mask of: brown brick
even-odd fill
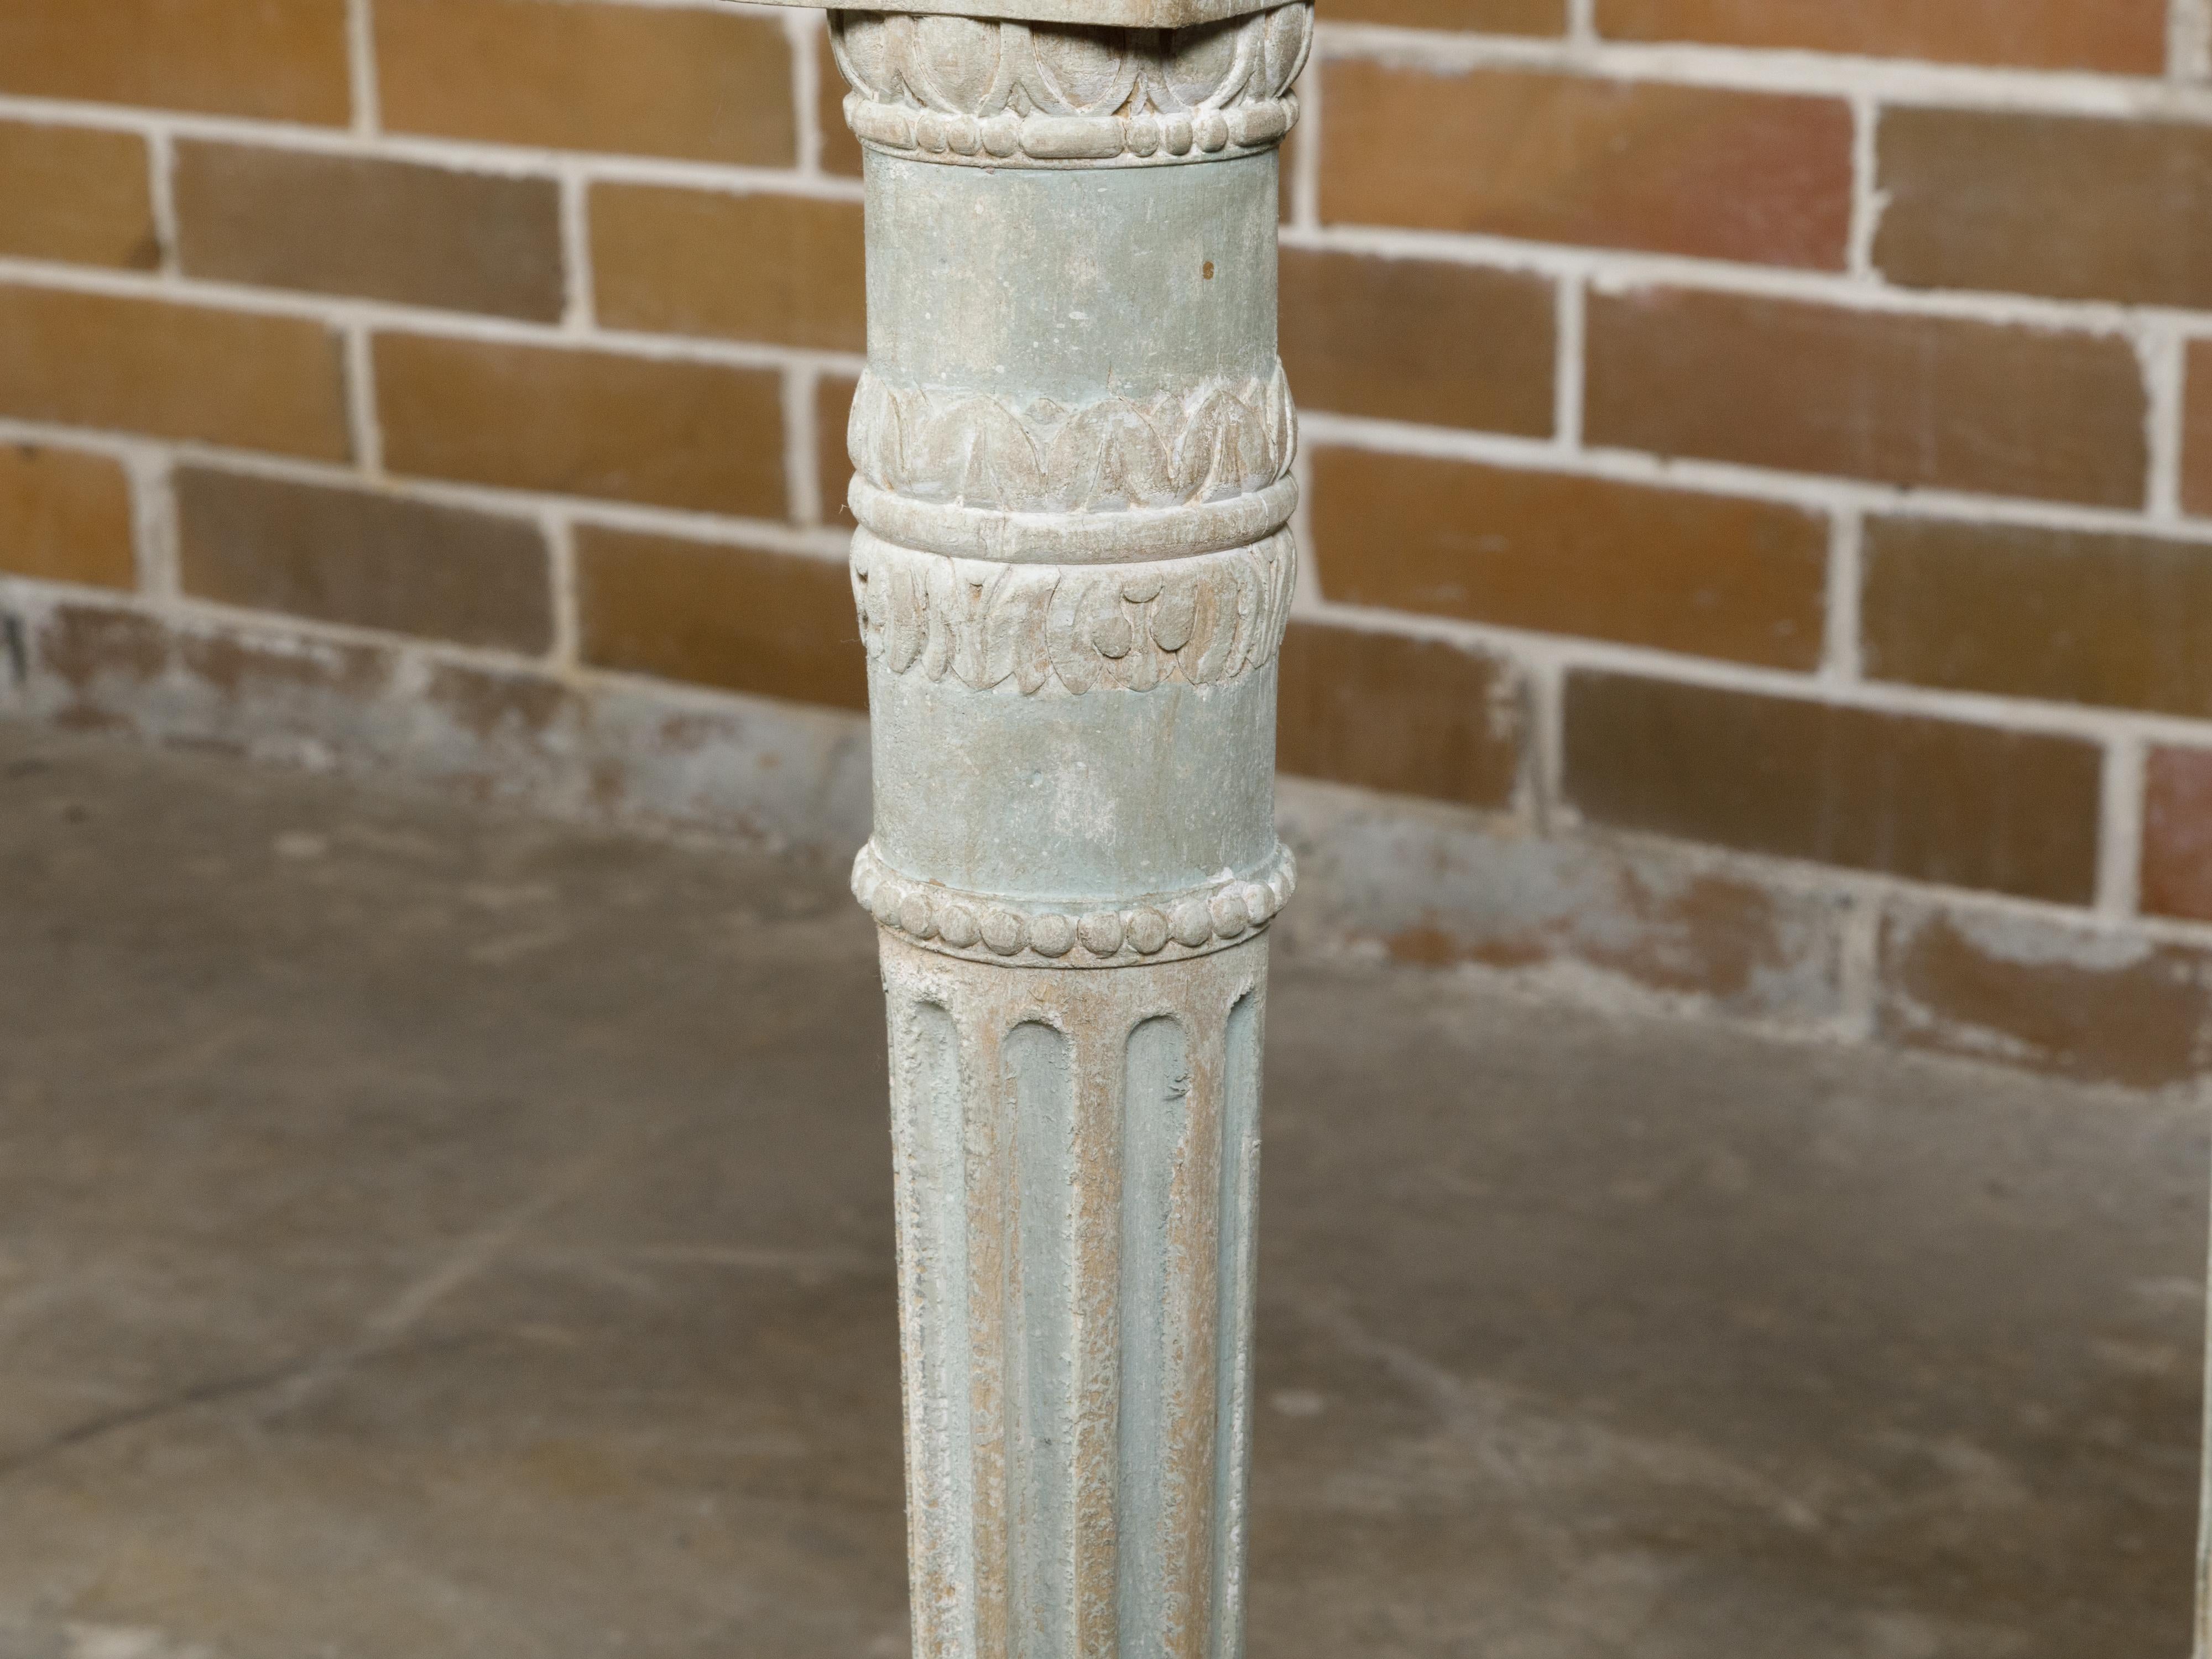
[[[188,466],[176,478],[181,581],[185,592],[219,603],[468,644],[542,653],[552,641],[551,600],[547,554],[540,531],[531,522],[366,490],[327,488]]]
[[[767,167],[790,166],[797,158],[788,46],[776,21],[709,9],[605,3],[592,0],[378,0],[374,11],[382,118],[390,129],[508,143],[648,155]]]
[[[780,379],[774,372],[579,350],[407,335],[379,335],[373,349],[387,464],[393,471],[503,486],[752,516],[781,517],[786,513]]]
[[[1468,33],[1538,36],[1562,34],[1566,25],[1566,0],[1331,0],[1326,15],[1330,21],[1353,21]]]
[[[2147,757],[2140,888],[2142,908],[2148,913],[2212,922],[2212,749],[2153,747]]]
[[[2142,374],[2132,348],[2121,337],[2045,331],[1957,319],[1850,309],[1731,294],[1652,289],[1589,297],[1585,429],[1589,442],[1802,472],[1839,474],[1889,483],[2136,507],[2145,498],[2148,473]]]
[[[1553,431],[1556,401],[1555,291],[1546,278],[1446,262],[1287,248],[1280,256],[1280,349],[1301,407],[1346,414],[1542,436]]]
[[[345,459],[350,453],[339,341],[322,323],[148,300],[0,286],[0,413],[28,419],[106,428],[325,459]]]
[[[854,708],[866,708],[865,663],[848,573],[843,562],[585,526],[577,532],[577,575],[583,659],[599,666],[797,701]]]
[[[740,195],[648,185],[611,185],[592,188],[590,203],[595,295],[600,320],[613,327],[722,336],[814,349],[859,352],[866,349],[861,204],[769,192]]]
[[[1698,493],[1351,448],[1319,447],[1312,453],[1312,525],[1322,590],[1332,599],[1642,645],[1796,670],[1816,666],[1821,649],[1827,531],[1821,517],[1796,508]]]
[[[131,490],[123,466],[108,457],[30,444],[0,444],[0,572],[42,580],[127,589],[136,586]]]
[[[2028,915],[1926,913],[1915,908],[1886,918],[1881,940],[1879,1028],[1884,1037],[1914,1047],[1966,1054],[2094,1081],[2155,1088],[2189,1082],[2212,1070],[2212,957],[2199,951],[2065,926]]]
[[[8,0],[0,6],[0,92],[341,125],[351,113],[346,35],[346,0]]]
[[[1778,48],[2049,69],[2080,69],[2157,76],[2164,69],[2166,0],[1596,0],[1599,33],[1617,40],[1651,41],[1689,40],[1748,47]]]
[[[1835,270],[1844,264],[1850,218],[1852,119],[1843,101],[1505,69],[1453,75],[1358,60],[1332,60],[1323,66],[1328,128],[1320,167],[1323,218]]]
[[[816,398],[816,440],[822,520],[849,529],[856,524],[846,502],[854,470],[849,455],[848,431],[852,401],[858,384],[850,377],[826,375],[817,378]]]
[[[2192,342],[2186,356],[2181,490],[2185,509],[2194,514],[2212,516],[2212,343]]]
[[[1278,760],[1283,771],[1389,792],[1494,808],[1510,804],[1519,770],[1519,726],[1514,682],[1498,659],[1446,642],[1300,620],[1290,627],[1281,658]]]
[[[184,142],[176,149],[175,183],[181,262],[187,273],[222,280],[546,320],[561,317],[563,292],[557,186],[550,180],[471,173],[399,161],[228,144]]]
[[[821,139],[820,165],[828,173],[857,178],[862,173],[862,151],[845,118],[842,102],[850,88],[834,60],[826,27],[818,36],[817,78],[817,124]]]
[[[1868,526],[1863,605],[1864,662],[1869,675],[1935,687],[2212,717],[2212,654],[2201,647],[2212,635],[2212,546],[2151,538],[1929,520],[1883,519]]]
[[[1879,130],[1881,186],[1887,196],[1875,250],[1875,263],[1893,282],[1929,288],[1989,289],[2069,298],[2199,307],[2212,304],[2212,129],[2191,124],[2008,112],[1905,108],[1885,112]]]
[[[1565,787],[1570,800],[1594,820],[1621,828],[1940,883],[2068,902],[2087,902],[2094,889],[2102,750],[2088,741],[1625,675],[1581,670],[1569,675],[1565,707]]]
[[[0,122],[0,255],[145,270],[158,266],[161,251],[152,214],[148,155],[143,142],[135,135],[83,128]]]

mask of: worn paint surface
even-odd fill
[[[851,420],[854,596],[868,659],[875,811],[854,890],[881,924],[897,1178],[913,1632],[921,1659],[1229,1659],[1242,1653],[1264,932],[1290,896],[1294,870],[1273,824],[1276,667],[1294,584],[1295,417],[1276,350],[1277,154],[1310,33],[1310,8],[1293,4],[1206,30],[1080,30],[862,12],[832,22],[848,119],[866,149],[869,366]]]

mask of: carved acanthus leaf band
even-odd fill
[[[1295,859],[1282,845],[1263,866],[1241,875],[1228,873],[1202,887],[1123,902],[1032,902],[965,892],[905,876],[885,863],[870,842],[855,859],[852,881],[854,895],[882,925],[927,948],[972,960],[1031,966],[1110,967],[1187,958],[1227,947],[1268,924],[1295,889]]]
[[[1289,475],[1295,452],[1297,417],[1279,362],[1267,378],[1208,381],[1180,394],[1108,398],[1072,409],[1042,399],[1018,409],[999,397],[895,386],[868,371],[856,390],[848,430],[849,453],[860,476],[878,488],[932,502],[1020,512],[1111,511],[1216,502],[1263,489]]]
[[[1288,93],[1311,47],[1312,7],[1303,2],[1214,23],[1170,30],[1030,24],[951,16],[831,10],[831,40],[840,68],[854,90],[844,102],[848,122],[865,145],[953,164],[1025,167],[1174,164],[1252,153],[1278,143],[1296,119],[1297,102]]]
[[[1187,559],[1120,566],[1016,564],[949,557],[898,546],[863,528],[854,535],[850,566],[860,626],[869,658],[892,673],[953,678],[978,692],[1008,685],[1026,696],[1052,688],[1078,696],[1098,689],[1146,690],[1174,679],[1194,685],[1218,684],[1273,661],[1279,651],[1296,585],[1296,555],[1291,536],[1283,532],[1249,547]]]

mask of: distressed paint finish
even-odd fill
[[[854,598],[868,663],[875,797],[873,836],[854,864],[854,890],[881,924],[897,1173],[914,1637],[919,1659],[1231,1659],[1241,1655],[1265,931],[1291,895],[1295,867],[1275,835],[1273,786],[1277,665],[1294,586],[1295,416],[1276,352],[1277,142],[1290,125],[1312,19],[1303,3],[1169,31],[839,11],[830,30],[866,161],[869,355],[851,420]]]
[[[959,960],[887,934],[882,951],[890,1018],[906,1392],[912,1590],[916,1653],[929,1656],[1127,1656],[1129,1659],[1199,1659],[1240,1653],[1250,1414],[1250,1343],[1266,940],[1198,957],[1098,973],[1017,969]]]

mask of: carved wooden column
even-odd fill
[[[830,16],[849,121],[866,148],[869,356],[851,421],[854,588],[869,659],[876,813],[854,887],[881,925],[897,1166],[914,1624],[921,1659],[1221,1659],[1241,1653],[1265,933],[1293,881],[1272,819],[1276,661],[1294,586],[1292,410],[1276,352],[1277,143],[1291,125],[1312,15],[1304,3],[1231,17],[1135,1],[1142,13],[1093,11],[1091,23],[842,11]]]

